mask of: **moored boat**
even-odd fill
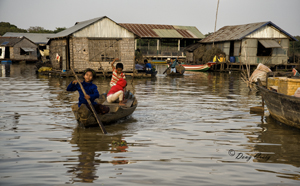
[[[107,125],[111,123],[126,117],[132,114],[135,110],[137,106],[137,100],[133,94],[129,91],[128,90],[125,94],[125,99],[129,100],[125,103],[125,106],[121,106],[117,103],[108,103],[106,100],[106,96],[104,93],[101,98],[102,99],[96,99],[96,102],[101,103],[101,104],[109,107],[110,109],[109,113],[102,115],[100,114],[98,115],[103,125]],[[72,106],[72,110],[74,114],[77,121],[85,127],[98,126],[98,124],[93,114],[87,107],[84,103],[78,109],[78,105],[77,103],[73,105]]]
[[[275,91],[269,90],[268,89],[264,87],[259,83],[258,87],[265,102],[270,113],[272,117],[284,124],[294,127],[300,128],[300,97],[298,97],[282,94]]]
[[[167,61],[165,60],[150,60],[149,63],[154,64],[167,64]]]
[[[215,64],[214,62],[209,62],[211,63],[208,63],[200,65],[188,65],[182,64],[182,65],[185,69],[187,71],[195,71],[204,72],[209,70],[211,66]]]

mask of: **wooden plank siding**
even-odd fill
[[[87,68],[91,68],[97,71],[102,67],[105,71],[112,72],[110,62],[112,62],[114,58],[119,58],[121,63],[123,63],[124,67],[123,71],[128,71],[132,72],[134,67],[134,58],[135,52],[134,48],[135,42],[134,44],[135,35],[131,32],[109,19],[107,18],[103,18],[73,33],[66,37],[61,38],[57,38],[51,39],[50,46],[50,58],[54,68],[57,69],[61,69],[61,65],[55,59],[57,53],[61,56],[62,51],[61,50],[62,46],[67,46],[67,56],[69,56],[69,62],[67,61],[68,65],[72,67],[78,71],[82,71]]]

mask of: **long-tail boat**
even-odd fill
[[[214,62],[209,62],[209,63],[198,65],[190,65],[182,64],[182,65],[185,69],[187,71],[195,71],[204,72],[209,70],[211,66],[215,64]]]

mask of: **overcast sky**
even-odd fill
[[[27,29],[31,26],[40,26],[53,31],[57,27],[71,27],[77,22],[103,16],[106,16],[119,23],[164,24],[186,26],[196,26],[201,33],[206,34],[214,31],[217,4],[218,0],[0,0],[0,22],[9,22],[23,29]],[[223,26],[245,24],[258,22],[271,21],[278,26],[293,36],[300,35],[300,0],[220,0],[217,24],[217,30]]]

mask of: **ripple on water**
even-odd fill
[[[277,122],[268,115],[260,116],[249,113],[249,107],[260,104],[261,99],[258,94],[250,92],[241,81],[239,73],[196,73],[188,72],[181,78],[171,78],[159,73],[155,79],[134,79],[133,83],[128,83],[127,89],[134,93],[138,100],[138,106],[135,112],[129,117],[105,127],[109,134],[104,135],[98,127],[85,129],[78,126],[70,107],[78,101],[78,93],[65,92],[66,87],[74,78],[59,78],[36,75],[28,71],[32,66],[12,65],[12,68],[26,68],[28,74],[13,74],[9,77],[0,77],[0,133],[1,185],[32,185],[36,183],[42,185],[52,185],[75,184],[79,182],[98,184],[123,185],[272,185],[281,183],[285,185],[298,185],[300,173],[298,169],[300,165],[299,152],[299,130],[288,127]],[[101,94],[109,89],[109,78],[99,78],[94,81]],[[158,70],[162,73],[166,67],[158,65]]]

